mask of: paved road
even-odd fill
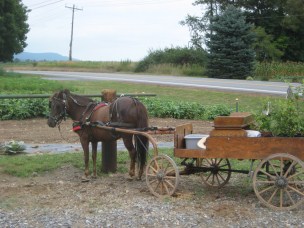
[[[154,84],[186,87],[207,88],[223,90],[237,91],[242,92],[261,93],[268,94],[285,96],[289,84],[281,82],[250,81],[242,80],[211,79],[209,78],[185,77],[177,76],[166,76],[146,75],[132,74],[110,73],[102,73],[80,72],[70,72],[48,71],[15,71],[21,73],[26,73],[42,75],[45,78],[51,80],[95,80],[118,81],[122,81],[150,84]]]

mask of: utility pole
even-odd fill
[[[72,9],[72,16],[71,31],[71,38],[70,43],[69,47],[70,45],[69,56],[69,61],[72,61],[72,49],[73,37],[74,21],[74,14],[75,10],[84,10],[82,9],[76,8],[74,4],[73,7],[65,6],[67,8]]]

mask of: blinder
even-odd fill
[[[52,119],[55,123],[56,125],[60,125],[63,119],[65,122],[67,115],[67,102],[66,95],[67,94],[63,93],[63,98],[62,100],[58,98],[53,96],[51,100],[50,102],[49,100],[49,108],[52,109],[54,105],[53,104],[57,102],[58,104],[59,102],[63,104],[63,108],[61,108],[61,112],[60,113],[53,116],[48,116],[48,118]]]

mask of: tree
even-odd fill
[[[255,50],[256,60],[261,62],[266,61],[279,60],[284,53],[276,47],[274,42],[271,41],[273,41],[273,37],[265,32],[265,29],[261,27],[255,27],[253,30],[255,34],[256,38],[255,42],[253,44],[253,49]]]
[[[29,30],[29,25],[26,23],[27,19],[27,14],[28,10],[22,3],[20,0],[0,0],[0,61],[6,62],[7,61],[12,61],[15,54],[22,52],[27,45],[25,41],[27,37],[26,36]]]
[[[257,35],[262,35],[271,46],[268,50],[264,49],[264,51],[271,51],[268,53],[263,53],[267,55],[267,60],[277,60],[278,56],[280,60],[287,61],[304,61],[304,27],[302,22],[304,18],[304,0],[265,0],[261,1],[253,0],[196,0],[193,4],[201,7],[204,12],[201,17],[188,16],[181,24],[189,26],[191,33],[191,41],[194,46],[203,46],[203,42],[207,42],[205,35],[208,25],[212,23],[212,18],[217,15],[223,12],[230,5],[243,10],[247,23],[253,23],[258,29],[258,32],[263,32]],[[259,41],[257,40],[256,46],[260,45]],[[263,27],[264,31],[259,29]],[[260,52],[256,54],[259,56]]]
[[[245,17],[240,10],[232,6],[228,6],[226,10],[222,14],[215,16],[212,25],[211,23],[209,30],[213,32],[206,35],[210,40],[206,43],[209,50],[209,59],[207,67],[207,73],[209,77],[233,79],[244,79],[252,73],[254,62],[254,51],[251,47],[254,40],[254,35],[252,31],[252,25],[245,22]]]

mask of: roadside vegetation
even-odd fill
[[[239,111],[257,112],[264,103],[266,98],[273,101],[274,97],[240,93],[215,91],[176,87],[138,84],[104,81],[93,82],[91,81],[54,81],[44,80],[36,76],[24,75],[12,73],[2,73],[1,78],[0,91],[0,95],[9,94],[51,94],[62,89],[67,88],[75,93],[82,94],[100,94],[102,90],[111,88],[122,94],[125,93],[153,93],[157,95],[156,97],[139,97],[147,107],[151,116],[164,118],[169,117],[181,119],[204,119],[202,120],[212,119],[218,115],[228,115],[236,109],[236,98],[239,98]],[[1,99],[0,108],[0,119],[4,120],[11,119],[22,119],[46,116],[48,111],[48,99]]]
[[[193,64],[192,63],[178,64],[171,61],[166,61],[166,57],[160,57],[160,60],[156,57],[164,55],[168,50],[158,50],[156,51],[151,51],[150,54],[141,61],[137,62],[132,62],[128,60],[117,62],[80,61],[66,62],[56,62],[58,61],[50,62],[45,61],[39,62],[35,62],[31,61],[25,62],[0,63],[0,74],[5,70],[9,71],[14,69],[23,70],[52,70],[69,71],[115,73],[135,73],[139,74],[142,73],[146,74],[167,75],[185,76],[206,77],[206,70],[205,66],[207,63],[202,56],[202,62]],[[247,78],[247,80],[275,81],[290,82],[297,82],[301,83],[304,79],[304,63],[300,62],[277,62],[256,62],[254,68],[252,76]]]

